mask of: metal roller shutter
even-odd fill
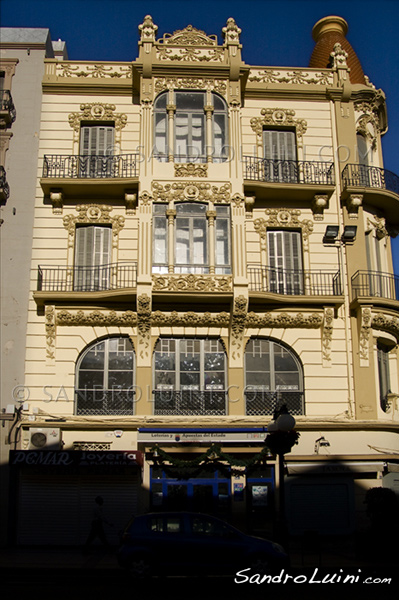
[[[84,473],[77,476],[54,473],[50,475],[21,473],[18,502],[17,543],[21,545],[80,545],[85,542],[91,525],[95,497],[99,495],[104,498],[104,515],[115,527],[106,527],[107,538],[111,544],[118,544],[120,533],[132,515],[136,514],[139,482],[137,471],[125,475],[115,474]]]

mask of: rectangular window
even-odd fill
[[[295,132],[287,130],[264,130],[263,134],[264,150],[264,157],[265,181],[274,181],[282,183],[294,183],[298,181],[298,173]]]
[[[215,274],[227,274],[231,273],[231,268],[230,257],[231,253],[230,242],[230,209],[226,206],[217,206],[216,209],[217,216],[215,222]]]
[[[378,371],[379,379],[380,404],[382,409],[386,412],[388,407],[388,395],[391,391],[390,386],[389,353],[389,348],[381,344],[377,346]]]
[[[109,289],[110,277],[110,267],[112,228],[108,227],[94,226],[84,226],[76,228],[75,251],[74,286],[74,291],[97,291]]]
[[[175,224],[175,272],[180,273],[205,273],[209,272],[208,257],[208,226],[206,216],[207,205],[201,204],[196,204],[190,203],[186,204],[178,205]]]
[[[112,176],[114,165],[112,158],[114,151],[114,126],[111,124],[105,125],[85,125],[81,127],[80,144],[80,161],[79,163],[80,169],[79,173],[81,177],[99,178]]]
[[[301,233],[296,231],[282,230],[269,230],[267,233],[268,270],[269,282],[269,288],[271,292],[290,295],[303,294],[303,271],[302,262]]]

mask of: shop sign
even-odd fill
[[[10,465],[15,466],[55,466],[59,467],[80,466],[134,466],[143,464],[143,457],[141,452],[135,451],[60,451],[43,450],[41,451],[32,450],[18,450],[14,451],[10,451]]]

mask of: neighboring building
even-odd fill
[[[241,60],[240,30],[231,18],[223,29],[224,43],[190,26],[156,40],[157,27],[148,15],[140,27],[139,57],[131,64],[46,60],[43,87],[24,384],[30,395],[21,416],[21,450],[11,454],[14,488],[14,539],[19,543],[83,543],[94,495],[102,494],[118,531],[132,514],[150,509],[185,507],[214,512],[254,531],[272,533],[279,487],[275,458],[263,443],[273,412],[285,403],[295,418],[300,439],[286,458],[287,518],[292,535],[311,529],[328,534],[350,534],[366,524],[364,493],[373,486],[396,487],[399,464],[398,355],[398,280],[393,274],[389,236],[399,227],[399,177],[383,169],[381,138],[387,128],[385,95],[368,81],[346,37],[347,23],[339,17],[326,17],[314,26],[315,49],[308,68],[248,66]]]
[[[32,251],[34,204],[36,190],[42,91],[42,81],[44,73],[44,58],[54,58],[53,43],[62,46],[60,58],[67,59],[64,42],[52,43],[48,29],[13,28],[0,28],[0,35],[0,194],[1,318],[1,417],[4,425],[0,429],[1,497],[3,509],[1,513],[2,537],[6,532],[5,520],[7,516],[8,474],[7,466],[10,447],[10,428],[25,392],[21,387],[24,383],[26,343],[26,330],[30,289],[30,267]],[[13,441],[19,430],[13,428]],[[5,536],[0,540],[5,543]]]

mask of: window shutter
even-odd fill
[[[113,151],[114,139],[114,126],[96,125],[94,126],[83,126],[81,129],[81,136],[80,153],[83,155],[98,156],[111,155]]]
[[[74,289],[87,290],[98,288],[107,289],[109,281],[109,269],[105,267],[110,263],[111,251],[111,243],[112,229],[108,227],[89,226],[87,227],[79,227],[76,231],[75,256],[75,270]]]

